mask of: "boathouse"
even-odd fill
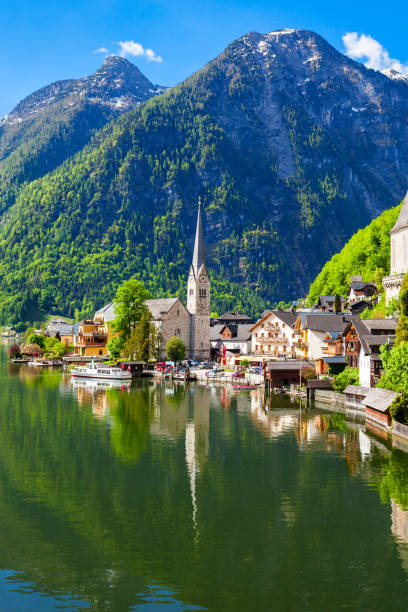
[[[366,409],[366,420],[372,422],[381,429],[388,431],[392,421],[389,410],[392,403],[398,394],[390,390],[379,388],[379,387],[370,389],[363,401],[363,403]]]

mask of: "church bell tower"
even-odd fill
[[[189,273],[187,289],[187,309],[191,316],[191,356],[196,358],[205,359],[210,359],[210,281],[206,266],[201,211],[201,203],[199,198],[197,222],[193,258]]]

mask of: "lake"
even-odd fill
[[[0,610],[17,611],[73,610],[167,612],[190,610],[248,611],[408,610],[408,456],[368,429],[360,418],[333,412],[324,406],[307,407],[285,396],[264,397],[258,390],[248,395],[212,385],[175,386],[150,379],[141,379],[128,388],[105,389],[91,382],[73,381],[58,369],[44,371],[25,365],[8,364],[4,346],[0,354]]]

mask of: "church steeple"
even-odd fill
[[[203,234],[201,212],[201,201],[199,197],[198,204],[198,211],[196,231],[194,249],[193,256],[192,265],[194,272],[195,277],[197,278],[198,273],[202,265],[205,264],[205,251]]]
[[[210,280],[206,266],[202,219],[201,214],[201,203],[199,198],[196,232],[192,263],[189,272],[187,288],[187,309],[191,316],[191,341],[190,343],[192,356],[208,359],[210,354],[210,341],[209,337],[210,319]]]

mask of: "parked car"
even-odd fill
[[[253,366],[251,366],[248,371],[249,373],[253,373],[258,374],[259,372],[259,367]]]
[[[243,372],[235,372],[232,374],[232,378],[245,378],[245,373]]]

